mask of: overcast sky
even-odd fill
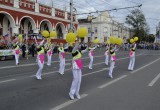
[[[98,11],[110,9],[123,7],[134,6],[141,4],[142,4],[141,10],[142,10],[146,18],[148,24],[150,28],[150,33],[151,33],[155,34],[156,30],[156,25],[157,27],[159,20],[160,22],[160,0],[73,0],[74,2],[74,6],[77,10],[77,13],[81,13],[95,11],[99,10]],[[112,11],[111,10],[110,14],[115,20],[120,22],[123,23],[125,22],[125,19],[126,15],[130,14],[130,11],[133,9],[124,9],[126,10]],[[54,6],[58,8],[64,9],[65,5],[68,11],[69,9],[69,1],[71,0],[53,0],[54,1]],[[39,0],[37,1],[47,5],[51,5],[51,0]],[[77,16],[80,18],[86,18],[87,16],[88,15],[85,15],[81,16]],[[93,15],[96,16],[98,16],[98,14]]]

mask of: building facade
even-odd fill
[[[93,39],[98,38],[100,39],[100,42],[104,42],[108,39],[109,39],[110,36],[115,36],[120,37],[125,40],[123,41],[126,42],[128,41],[126,40],[130,38],[130,29],[123,24],[121,23],[119,23],[113,20],[110,16],[108,12],[104,12],[97,17],[95,19],[93,16],[91,20],[85,19],[81,19],[77,20],[79,21],[79,27],[84,27],[88,28],[89,33],[87,37],[85,39],[86,42],[91,41],[93,41]]]
[[[37,34],[44,30],[52,31],[53,29],[57,31],[57,37],[60,39],[64,39],[66,34],[68,33],[68,30],[70,26],[70,13],[66,12],[68,11],[58,9],[53,7],[54,6],[51,7],[38,3],[37,0],[34,2],[30,0],[0,0],[0,35],[4,36],[5,35],[9,32],[13,37],[15,33],[16,34],[35,33]],[[78,24],[76,21],[76,17],[74,14],[73,19],[74,21],[73,26],[73,27],[77,29],[78,25]]]

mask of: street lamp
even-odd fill
[[[91,12],[89,16],[88,14],[87,20],[90,21],[91,27],[91,41],[93,39],[92,36],[92,20],[96,18],[96,17],[93,16],[95,15],[91,15]]]

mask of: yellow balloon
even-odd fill
[[[55,38],[57,35],[56,31],[51,31],[50,34],[50,38]]]
[[[106,44],[110,44],[110,40],[108,39],[106,42]]]
[[[134,43],[134,39],[130,39],[130,43]]]
[[[123,43],[123,39],[121,38],[117,38],[116,40],[116,44],[121,45]]]
[[[66,40],[68,43],[72,43],[75,42],[76,38],[76,35],[73,33],[68,33],[66,36]]]
[[[116,43],[116,39],[118,39],[114,36],[111,36],[110,39],[109,39],[111,44],[115,44]]]
[[[42,32],[42,36],[46,38],[49,37],[49,32],[45,30]]]
[[[98,39],[99,38],[95,39],[94,38],[93,43],[97,44],[101,41]]]
[[[134,37],[134,40],[135,42],[138,41],[138,37]]]
[[[77,35],[79,38],[83,38],[87,36],[88,32],[87,28],[79,28],[77,31]]]
[[[22,42],[23,38],[22,34],[18,34],[20,35],[18,37],[20,42]]]

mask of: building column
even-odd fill
[[[52,14],[50,15],[55,16],[55,8],[52,8]]]
[[[35,12],[39,13],[39,3],[36,2],[35,5]]]
[[[39,34],[39,30],[41,30],[37,28],[33,30],[34,33]]]
[[[19,0],[14,0],[14,6],[15,8],[19,8]]]
[[[65,11],[65,19],[68,19],[67,15],[67,11]]]
[[[19,27],[17,26],[13,27],[12,28],[12,35],[17,34],[19,34]]]

